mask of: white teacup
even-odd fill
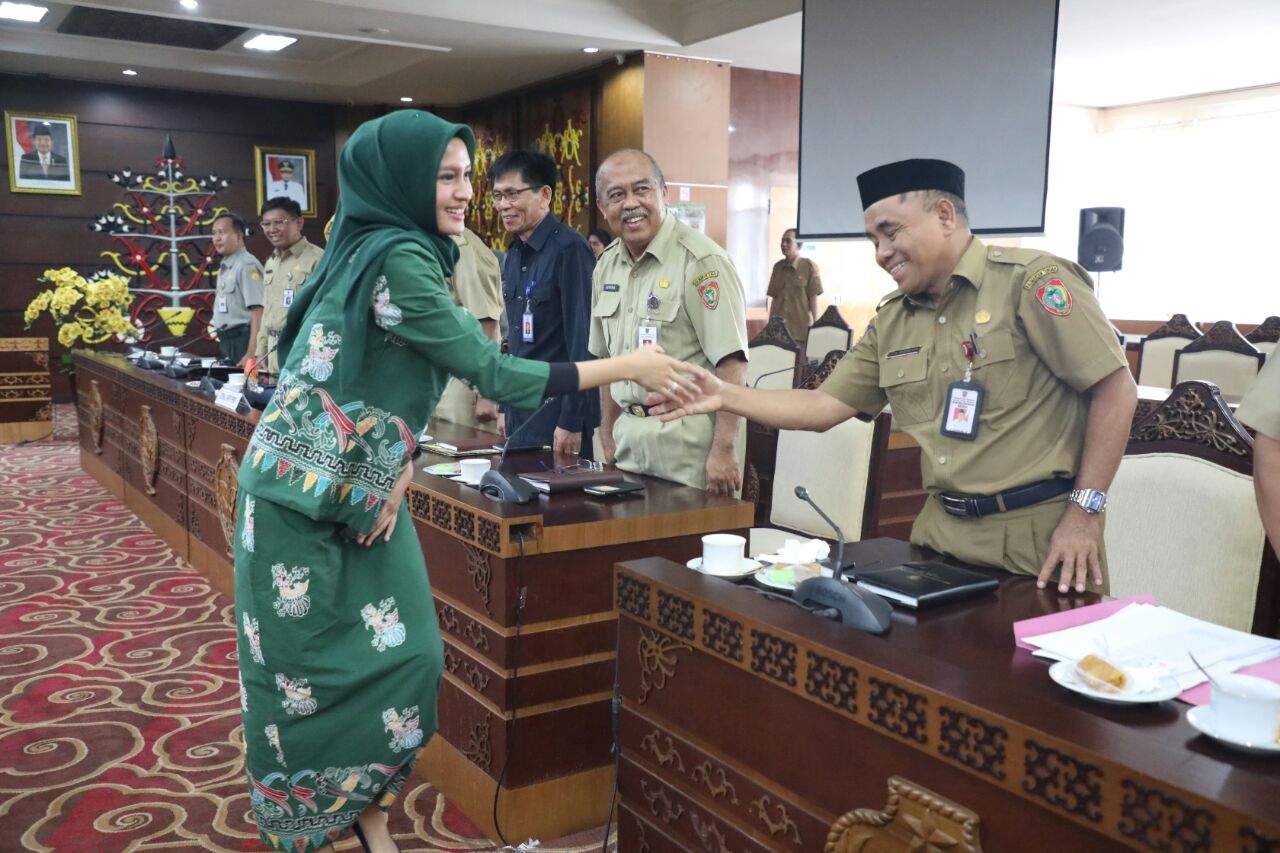
[[[1212,688],[1211,699],[1215,728],[1229,738],[1252,744],[1275,744],[1280,736],[1280,685],[1260,677],[1236,674],[1215,676],[1216,685]]]
[[[460,470],[463,481],[471,485],[475,485],[479,484],[483,474],[491,469],[491,461],[487,458],[465,458],[460,461]]]
[[[245,374],[241,372],[231,373],[228,376],[225,384],[229,386],[243,386],[245,383]]]
[[[162,358],[171,358],[176,355],[177,350],[177,346],[162,346],[160,349],[160,354]]]
[[[216,364],[217,360],[215,357],[202,357],[200,360],[201,366],[204,368],[211,368]]]
[[[740,571],[745,554],[746,538],[732,534],[709,534],[702,537],[703,551],[701,568],[703,572],[714,574],[734,574]]]

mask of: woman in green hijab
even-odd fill
[[[469,129],[421,112],[403,111],[366,123],[346,143],[339,164],[340,209],[322,261],[292,307],[280,340],[281,382],[258,424],[240,470],[235,555],[235,583],[244,738],[252,808],[262,839],[274,849],[296,853],[324,850],[354,827],[373,851],[394,850],[384,814],[412,769],[418,750],[434,732],[443,651],[421,548],[402,498],[412,476],[415,446],[450,374],[472,382],[487,399],[533,409],[543,398],[629,379],[669,398],[692,389],[681,364],[650,348],[619,358],[573,364],[549,364],[504,356],[471,316],[454,306],[445,284],[458,253],[449,236],[461,232],[470,197],[473,138]]]

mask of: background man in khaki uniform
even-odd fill
[[[803,347],[807,339],[809,328],[818,318],[817,297],[823,293],[819,272],[816,264],[811,259],[798,257],[802,243],[796,239],[797,229],[791,228],[784,231],[780,246],[784,257],[774,265],[767,291],[769,317],[782,316],[791,336]]]
[[[728,385],[741,385],[746,371],[745,295],[740,280],[726,252],[713,241],[666,214],[666,185],[657,163],[643,151],[628,149],[613,153],[598,169],[596,183],[598,205],[612,232],[620,236],[599,257],[592,279],[592,317],[588,348],[597,357],[622,355],[646,344],[656,344],[673,357],[711,371]],[[624,470],[653,475],[724,495],[733,495],[741,484],[736,446],[739,417],[724,411],[667,423],[645,415],[646,391],[634,383],[616,383],[601,393],[602,419],[600,437],[605,460]]]
[[[463,234],[452,238],[459,248],[459,258],[449,285],[455,305],[464,308],[478,320],[485,335],[495,341],[500,340],[499,319],[503,312],[500,265],[496,257],[479,236],[469,229],[464,229]],[[457,378],[451,378],[434,413],[435,417],[465,426],[493,431],[497,428],[498,406]]]
[[[248,359],[260,325],[263,299],[263,270],[261,264],[245,249],[245,239],[248,229],[243,219],[234,213],[224,213],[214,221],[211,231],[211,242],[222,257],[214,299],[212,322],[218,335],[220,356],[223,361],[243,367]]]
[[[1274,550],[1280,554],[1280,359],[1273,355],[1248,390],[1236,413],[1239,420],[1256,431],[1254,450],[1254,483],[1259,511],[1266,531]]]
[[[777,428],[823,430],[856,415],[873,416],[888,402],[899,425],[920,443],[924,483],[932,496],[913,526],[912,541],[970,562],[1038,575],[1041,587],[1061,564],[1059,591],[1103,583],[1102,517],[1105,495],[1121,459],[1136,402],[1136,388],[1115,335],[1093,295],[1087,273],[1069,261],[1032,250],[987,247],[970,234],[963,204],[963,173],[952,164],[934,160],[911,160],[880,167],[858,176],[868,234],[876,247],[877,263],[893,277],[899,289],[884,301],[871,327],[819,390],[754,391],[724,384],[702,371],[698,376],[707,397],[666,416],[728,409]],[[982,389],[980,408],[974,410],[968,390],[957,382]]]
[[[295,200],[283,196],[268,199],[262,208],[260,226],[274,249],[265,264],[264,275],[262,316],[253,354],[258,365],[258,377],[265,382],[273,382],[278,375],[279,368],[275,346],[293,300],[321,259],[323,250],[302,236],[303,221],[300,207]]]

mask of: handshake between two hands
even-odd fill
[[[715,412],[721,408],[721,381],[714,373],[701,367],[666,356],[658,346],[646,346],[626,357],[633,362],[629,377],[651,392],[646,401],[650,415],[659,415],[664,423],[686,415]]]

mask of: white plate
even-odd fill
[[[789,564],[787,565],[770,565],[755,575],[755,580],[762,585],[774,589],[786,591],[794,591],[796,584],[795,580],[788,580],[778,575],[793,566],[806,566],[810,564]],[[819,574],[824,577],[831,577],[832,573],[830,569],[823,567],[819,567]],[[808,579],[809,575],[800,578],[801,581]]]
[[[1189,708],[1186,716],[1191,725],[1202,733],[1230,747],[1247,752],[1261,755],[1280,754],[1280,742],[1273,741],[1269,743],[1252,743],[1239,740],[1219,730],[1216,726],[1216,720],[1212,707],[1208,705]]]
[[[1176,680],[1167,676],[1155,679],[1141,693],[1132,687],[1115,693],[1108,693],[1097,690],[1084,683],[1075,674],[1075,661],[1058,661],[1049,668],[1049,675],[1059,685],[1067,689],[1097,701],[1119,705],[1142,704],[1164,701],[1174,698],[1182,692]]]
[[[738,571],[725,573],[715,572],[703,572],[702,565],[702,558],[698,557],[688,561],[686,565],[690,569],[704,573],[713,576],[734,578],[747,576],[756,572],[760,569],[762,564],[754,560],[744,557]]]

